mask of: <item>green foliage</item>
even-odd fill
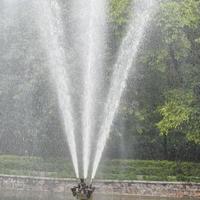
[[[197,104],[196,105],[194,96],[191,92],[187,92],[182,90],[173,90],[168,92],[166,99],[165,104],[159,108],[159,111],[162,116],[162,119],[157,125],[160,130],[161,134],[167,134],[174,130],[179,131],[185,133],[188,139],[188,140],[193,141],[196,143],[200,143],[200,127],[199,123],[200,117],[200,109],[199,104]]]
[[[149,31],[149,35],[145,42],[146,42],[139,56],[139,60],[138,64],[142,70],[140,68],[138,73],[143,75],[142,79],[138,81],[137,100],[139,103],[139,110],[136,111],[136,116],[141,125],[143,134],[149,134],[151,138],[156,135],[151,132],[157,133],[157,127],[160,133],[160,134],[166,136],[171,133],[170,137],[175,139],[175,135],[180,133],[184,135],[187,140],[200,145],[200,127],[199,123],[200,119],[200,105],[198,96],[200,92],[198,90],[196,95],[194,91],[194,87],[199,84],[200,72],[199,68],[200,64],[199,54],[200,52],[199,35],[200,27],[200,2],[195,0],[185,0],[181,1],[173,0],[168,0],[166,1],[160,1],[160,5],[157,13],[152,22],[152,30]],[[163,142],[163,147],[167,153],[171,148],[167,142]]]
[[[109,12],[108,14],[109,18],[109,22],[112,28],[111,28],[113,33],[113,37],[116,37],[117,43],[120,41],[125,32],[127,24],[128,24],[130,17],[131,8],[132,0],[110,0],[109,3]]]
[[[173,91],[168,92],[166,99],[165,104],[159,108],[159,111],[163,118],[157,125],[160,130],[162,134],[168,134],[171,130],[175,129],[179,130],[183,128],[183,124],[188,122],[192,113],[192,109],[191,106],[193,99],[193,98],[192,94],[188,93],[185,93],[185,91],[175,90],[171,90]]]
[[[177,40],[179,36],[181,36],[184,28],[189,28],[187,27],[195,28],[197,27],[200,19],[199,12],[199,3],[198,1],[190,0],[184,0],[182,1],[168,1],[161,3],[160,10],[158,16],[158,24],[161,28],[162,33],[166,37],[162,38],[168,43],[172,42]]]
[[[36,157],[16,156],[5,155],[1,155],[0,158],[0,174],[18,175],[37,176],[42,176],[59,177],[63,177],[63,175],[66,175],[66,177],[74,177],[74,173],[73,168],[71,162],[60,159],[51,159],[45,160],[42,158]]]
[[[129,18],[129,14],[126,14],[129,12],[128,9],[130,5],[131,1],[129,0],[111,0],[110,3],[110,13],[109,13],[111,21],[113,24],[121,26],[127,24]]]
[[[193,141],[198,144],[200,144],[200,122],[199,124],[200,120],[200,105],[197,105],[193,107],[193,111],[190,117],[190,121],[189,121],[187,130],[186,135],[187,133],[187,138],[191,141]]]
[[[183,162],[163,161],[157,161],[149,160],[145,161],[141,160],[109,160],[102,162],[98,171],[96,178],[101,179],[108,179],[131,180],[172,181],[191,181],[200,182],[200,164],[196,163]],[[73,168],[70,162],[60,159],[51,159],[45,160],[41,158],[33,157],[9,156],[0,156],[0,174],[17,175],[36,176],[59,177],[59,178],[74,177]]]
[[[200,179],[200,171],[198,168],[199,164],[183,162],[184,163],[178,163],[170,161],[155,161],[151,160],[147,161],[137,160],[113,160],[111,161],[105,161],[105,162],[101,164],[99,171],[97,175],[98,178],[113,179],[117,179],[122,180],[120,179],[135,180],[140,180],[163,181],[176,181],[180,180],[180,177],[185,178],[185,181],[197,181],[197,183]]]

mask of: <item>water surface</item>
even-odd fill
[[[59,193],[47,192],[39,192],[41,193],[35,192],[29,192],[17,191],[19,192],[13,191],[0,191],[0,200],[76,200],[76,199],[72,197],[70,193],[68,194]],[[127,196],[117,195],[119,196],[113,195],[101,195],[97,194],[99,195],[95,195],[94,200],[190,200],[196,200],[198,199],[186,197],[184,198],[170,198],[152,197],[143,197]]]

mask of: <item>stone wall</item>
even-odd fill
[[[98,181],[96,185],[97,185],[99,193],[100,192],[115,193],[129,195],[129,194],[141,196],[151,196],[172,197],[186,197],[184,196],[191,197],[200,197],[200,182],[199,184],[195,183],[171,182],[159,182],[151,181],[153,182],[147,181]]]
[[[200,183],[194,183],[158,182],[134,181],[122,181],[96,180],[94,184],[97,193],[117,194],[126,195],[151,196],[172,197],[182,197],[186,196],[193,197],[200,197]],[[10,176],[0,175],[0,189],[13,190],[36,191],[40,192],[41,191],[63,192],[68,193],[70,190],[70,188],[77,184],[76,179],[64,179],[44,178],[34,177],[14,176]]]

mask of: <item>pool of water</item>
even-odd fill
[[[56,193],[46,192],[39,193],[35,192],[9,191],[0,191],[0,200],[75,200],[77,199],[73,198],[71,194]],[[184,198],[180,199],[174,198],[148,197],[141,197],[129,196],[111,195],[101,195],[97,194],[94,196],[94,200],[198,200],[194,198]]]

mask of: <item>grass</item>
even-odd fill
[[[107,161],[103,161],[100,165],[96,178],[101,179],[108,179],[131,180],[137,180],[160,181],[177,181],[196,182],[200,182],[200,163],[185,162],[163,161],[156,161],[148,160],[150,161],[136,160],[111,160]],[[68,177],[69,178],[74,177],[74,171],[72,166],[71,161],[67,161],[62,159],[44,159],[36,157],[13,156],[9,155],[0,155],[0,174],[14,175],[37,176],[53,177],[64,178]]]

